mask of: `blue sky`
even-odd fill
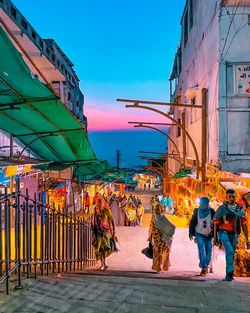
[[[145,116],[151,119],[155,118],[143,112],[130,112],[121,105],[116,103],[115,98],[131,98],[162,101],[169,101],[169,88],[168,79],[180,35],[180,20],[185,0],[105,0],[73,0],[69,1],[63,0],[44,0],[40,1],[14,0],[13,2],[26,17],[42,37],[55,39],[62,49],[74,63],[76,71],[81,81],[81,86],[85,96],[85,112],[89,119],[89,129],[122,129],[127,128],[127,118]]]
[[[75,65],[75,69],[81,81],[81,87],[85,95],[85,113],[88,117],[91,142],[99,158],[106,159],[113,164],[116,150],[121,149],[123,166],[132,166],[140,163],[137,157],[139,150],[156,151],[165,151],[167,143],[163,137],[157,133],[139,131],[137,134],[126,122],[137,120],[167,122],[160,117],[141,110],[126,110],[122,104],[116,103],[116,98],[129,98],[162,101],[169,101],[169,85],[168,80],[177,46],[180,38],[180,20],[184,6],[185,0],[71,0],[45,0],[39,1],[13,0],[14,3],[43,38],[53,38],[72,61]],[[131,132],[126,131],[130,128]]]

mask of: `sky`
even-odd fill
[[[88,119],[88,127],[94,148],[98,149],[97,154],[103,150],[98,143],[102,132],[110,133],[109,141],[117,141],[117,147],[122,139],[117,136],[113,137],[115,132],[128,134],[127,130],[135,131],[127,121],[148,121],[167,122],[159,116],[153,113],[137,109],[125,109],[124,105],[116,102],[116,98],[122,98],[158,101],[169,101],[169,85],[168,81],[180,36],[180,20],[184,6],[185,0],[99,0],[41,0],[12,0],[13,2],[43,38],[53,38],[74,64],[76,72],[81,82],[81,88],[85,96],[84,112]],[[155,140],[155,135],[150,135],[148,141],[157,140],[161,146],[162,139],[159,134]],[[130,149],[125,142],[130,142],[133,138],[124,141],[124,151]],[[109,156],[114,155],[113,149]]]

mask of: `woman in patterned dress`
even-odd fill
[[[106,202],[103,197],[99,197],[97,200],[95,211],[93,227],[93,245],[96,255],[96,259],[101,261],[101,270],[106,270],[108,267],[106,263],[106,258],[114,252],[116,251],[116,247],[115,226],[114,221],[111,210]]]
[[[136,207],[131,199],[129,199],[127,204],[125,212],[126,214],[126,226],[128,226],[133,227],[138,226],[137,213]]]
[[[152,269],[158,273],[162,273],[169,270],[170,265],[169,256],[170,258],[170,253],[173,237],[175,230],[175,225],[172,224],[163,213],[163,208],[159,203],[155,208],[155,214],[152,215],[152,218],[149,231],[149,241],[152,242],[153,248],[153,260]]]

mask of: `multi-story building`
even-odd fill
[[[206,162],[220,163],[223,170],[234,172],[250,172],[250,47],[249,43],[250,33],[250,0],[187,0],[181,21],[181,40],[175,58],[170,80],[171,102],[190,104],[188,108],[176,107],[169,111],[179,123],[183,117],[188,131],[195,143],[201,160],[202,140],[201,134],[202,130],[202,114],[201,109],[195,107],[202,104],[202,88],[207,89],[207,136],[206,140],[207,150]],[[176,142],[182,153],[185,148],[185,142],[181,129],[173,126],[169,130],[169,134]],[[194,152],[189,140],[186,144],[187,158],[190,166],[195,162]],[[171,161],[170,166],[174,171],[178,170],[178,163]],[[169,142],[169,151],[173,151],[174,147]]]
[[[37,75],[40,80],[45,83],[49,83],[50,86],[54,91],[68,107],[73,114],[79,119],[85,128],[87,128],[87,120],[83,112],[84,100],[84,96],[79,87],[79,79],[74,70],[74,65],[53,39],[42,39],[37,32],[10,0],[0,0],[0,25],[16,45],[19,51],[19,45],[26,51],[28,58],[24,55],[22,55],[25,61],[34,75]],[[7,147],[0,149],[0,154],[8,154],[9,136],[1,131],[0,136],[0,147]],[[37,71],[36,67],[40,69]],[[17,149],[18,151],[18,145],[16,145]]]

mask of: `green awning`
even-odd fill
[[[192,170],[186,169],[180,169],[179,172],[178,172],[172,177],[177,179],[180,178],[184,178],[191,174],[192,172]]]
[[[5,131],[13,135],[24,147],[27,146],[40,158],[47,161],[64,162],[86,160],[96,160],[96,157],[90,144],[85,130],[80,122],[51,90],[51,89],[40,81],[37,77],[33,75],[20,54],[5,33],[0,27],[0,128]]]
[[[113,167],[106,161],[98,161],[94,162],[77,164],[74,165],[74,175],[80,183],[81,182],[85,180],[90,180],[96,178],[112,171]]]

